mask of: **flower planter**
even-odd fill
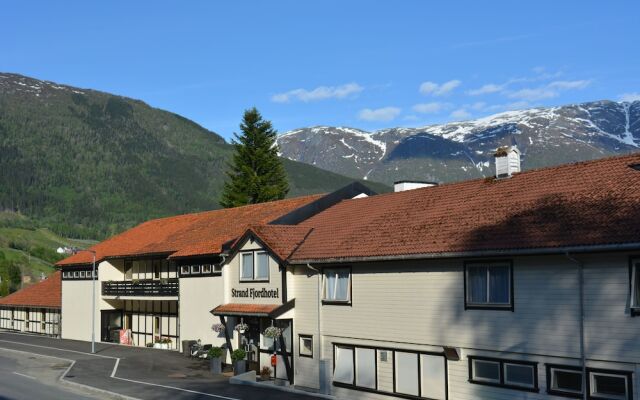
[[[239,360],[233,362],[234,375],[239,375],[244,373],[247,372],[247,361],[245,360]]]
[[[210,370],[212,374],[221,374],[222,372],[222,365],[221,358],[215,357],[217,358],[211,358],[210,361]]]
[[[167,343],[154,343],[153,346],[153,348],[159,349],[163,349],[168,350],[169,348],[169,344]]]

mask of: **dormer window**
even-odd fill
[[[269,281],[269,257],[266,251],[254,251],[250,252],[243,252],[240,256],[240,281]]]

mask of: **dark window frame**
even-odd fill
[[[475,384],[489,386],[536,393],[539,392],[538,367],[538,362],[532,361],[508,359],[479,356],[468,356],[468,382]],[[534,387],[530,387],[517,385],[506,383],[505,378],[505,364],[512,364],[532,367],[533,369]],[[499,383],[477,380],[473,379],[473,361],[475,360],[493,362],[499,363]]]
[[[463,266],[464,296],[464,310],[491,310],[508,311],[515,312],[514,291],[514,269],[513,260],[509,259],[491,259],[489,260],[472,260],[464,261]],[[509,304],[502,305],[492,304],[485,304],[468,303],[468,286],[467,282],[468,268],[474,266],[489,266],[492,264],[504,264],[509,267]]]
[[[321,286],[322,294],[322,305],[335,305],[352,306],[353,300],[353,292],[352,288],[353,284],[353,272],[351,266],[326,266],[328,267],[323,267],[321,271],[322,275],[322,288]],[[349,275],[348,300],[329,300],[325,299],[326,277],[326,270],[339,270],[341,269],[348,270]]]
[[[640,256],[637,255],[629,257],[629,304],[630,316],[634,317],[636,316],[640,316],[640,304],[634,304],[635,299],[636,295],[636,291],[640,291],[640,287],[636,287],[637,275],[640,274]]]
[[[633,400],[633,371],[615,370],[596,368],[587,368],[586,384],[587,396],[588,399],[599,400],[606,400],[606,397],[594,397],[591,392],[591,378],[592,374],[602,374],[615,375],[623,377],[626,379],[627,387],[627,400]]]
[[[314,356],[314,339],[313,335],[307,334],[298,334],[298,353],[300,357],[313,358]],[[303,347],[301,345],[302,339],[311,339],[311,345],[312,343],[311,350],[311,354],[304,354],[299,350]]]
[[[410,350],[405,349],[360,345],[349,344],[337,342],[332,342],[333,361],[332,376],[335,372],[336,360],[336,346],[351,348],[353,351],[352,355],[353,371],[353,384],[332,381],[333,386],[354,390],[413,400],[430,400],[426,397],[420,397],[422,389],[422,384],[421,380],[422,374],[422,364],[420,360],[420,355],[430,355],[443,357],[445,374],[444,373],[445,399],[449,400],[448,379],[448,360],[443,352],[437,352]],[[416,354],[418,365],[418,376],[420,380],[418,384],[419,396],[414,396],[396,392],[396,380],[395,353],[398,352]],[[356,348],[375,350],[375,369],[376,389],[358,386],[355,385],[357,376],[356,359]],[[379,390],[378,371],[378,355],[380,351],[386,351],[391,353],[391,357],[385,362],[391,362],[392,366],[393,392]]]
[[[582,376],[582,367],[573,365],[573,366],[568,365],[556,364],[545,364],[546,372],[547,393],[552,395],[573,398],[583,398],[584,387],[582,392],[578,393],[568,392],[552,388],[552,369],[556,369],[579,372]]]

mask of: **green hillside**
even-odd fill
[[[232,149],[221,137],[178,115],[150,107],[143,102],[92,90],[79,89],[11,74],[0,74],[0,210],[18,212],[61,236],[97,239],[104,238],[151,218],[217,208],[225,171]],[[349,183],[352,179],[307,165],[286,160],[285,164],[290,180],[291,196],[330,191]],[[384,185],[369,184],[374,190],[387,191]],[[13,233],[1,232],[0,238]]]

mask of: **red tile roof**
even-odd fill
[[[2,298],[0,298],[0,306],[29,306],[36,307],[61,308],[61,271],[56,271],[45,280],[27,287]]]
[[[262,225],[252,227],[247,231],[260,239],[276,257],[283,261],[288,259],[288,258],[306,238],[313,229],[305,226],[287,225]],[[239,243],[241,238],[237,239]],[[235,242],[233,246],[237,244]]]
[[[298,263],[312,261],[325,262],[370,259],[452,255],[468,253],[497,253],[503,251],[577,247],[616,244],[640,244],[640,170],[629,167],[640,163],[640,152],[628,156],[616,157],[524,172],[507,179],[482,179],[344,201],[310,218],[298,226],[314,229],[289,258],[289,262]]]
[[[214,315],[263,315],[267,316],[273,312],[277,309],[283,305],[281,304],[249,304],[229,303],[227,304],[219,305],[211,311]]]
[[[131,229],[95,245],[89,249],[96,251],[97,261],[107,258],[156,254],[165,254],[177,257],[207,255],[220,253],[223,244],[240,236],[250,225],[265,224],[323,196],[320,194],[258,204],[157,219],[145,222]],[[80,252],[57,263],[60,266],[91,263],[92,255],[87,252]]]

